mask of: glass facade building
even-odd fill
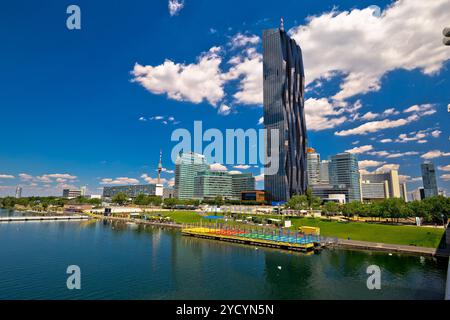
[[[329,161],[327,160],[322,160],[320,163],[320,183],[327,184],[330,182],[329,177]]]
[[[178,156],[175,163],[176,164],[175,171],[175,194],[178,199],[194,199],[195,183],[195,178],[198,172],[207,171],[209,167],[204,156],[196,153],[190,152],[186,152],[188,153],[183,153]]]
[[[255,188],[255,179],[251,173],[243,173],[239,174],[231,174],[232,180],[232,198],[238,200],[242,199],[241,198],[241,193],[244,191],[254,190]]]
[[[362,201],[361,194],[360,176],[359,172],[358,159],[355,154],[347,153],[342,153],[330,157],[329,170],[330,180],[330,184],[335,185],[345,185],[349,189],[347,202]]]
[[[321,182],[320,177],[320,168],[321,164],[320,160],[320,156],[317,152],[310,150],[307,153],[307,169],[308,185],[310,185],[317,184]]]
[[[305,193],[307,186],[307,161],[306,157],[307,137],[304,109],[304,70],[301,47],[286,34],[283,25],[278,29],[263,30],[263,87],[264,109],[264,124],[267,134],[265,147],[268,154],[275,152],[272,156],[278,158],[279,169],[276,174],[265,174],[264,181],[266,193],[269,201],[287,201],[292,195]],[[274,128],[279,132],[279,144],[277,150],[272,150],[271,139],[271,132]]]
[[[225,199],[232,199],[232,175],[226,172],[220,171],[215,171],[205,170],[207,171],[198,172],[195,177],[194,198],[202,200],[205,199],[212,199],[219,196]]]
[[[388,190],[387,197],[396,198],[401,198],[402,196],[400,188],[399,176],[397,170],[391,170],[386,172],[363,174],[361,180],[367,183],[384,183],[386,180],[388,184]]]
[[[156,189],[156,185],[154,184],[149,184],[145,185],[134,185],[120,186],[104,187],[103,192],[103,197],[111,198],[118,194],[119,193],[123,193],[127,195],[128,197],[133,198],[137,197],[139,194],[150,195],[155,195]]]
[[[438,195],[438,190],[436,177],[436,173],[434,164],[430,162],[426,162],[426,163],[421,164],[422,177],[423,185],[423,194],[424,198],[426,198],[433,197]]]

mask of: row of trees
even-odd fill
[[[383,219],[390,219],[393,221],[397,221],[402,218],[418,217],[422,218],[424,222],[446,223],[450,212],[450,199],[442,196],[428,198],[422,201],[418,201],[406,202],[402,199],[398,198],[391,198],[370,203],[363,203],[356,201],[342,205],[334,202],[328,202],[322,205],[319,198],[306,194],[307,195],[294,196],[286,203],[286,207],[295,210],[321,209],[325,215],[330,215],[341,214],[348,217],[358,216],[371,218],[380,220]]]
[[[17,205],[26,208],[44,210],[46,210],[51,207],[62,207],[66,204],[90,204],[96,206],[101,204],[101,199],[91,199],[80,197],[73,199],[67,199],[59,197],[24,197],[20,198],[10,197],[6,197],[4,198],[0,198],[0,207],[12,209]]]
[[[185,200],[173,198],[167,198],[162,201],[161,197],[148,195],[139,194],[137,197],[132,200],[124,193],[119,193],[112,197],[111,201],[116,204],[123,205],[128,203],[132,203],[136,205],[149,206],[158,206],[163,205],[169,208],[174,208],[178,206],[197,206],[201,204],[205,204],[221,206],[226,204],[233,205],[251,205],[262,204],[254,201],[244,201],[223,199],[222,197],[218,196],[213,199],[203,200],[191,199]]]

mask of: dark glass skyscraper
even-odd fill
[[[430,162],[426,162],[421,165],[422,176],[424,193],[424,198],[428,198],[430,197],[437,196],[438,194],[438,189],[437,185],[436,174],[434,164]]]
[[[360,178],[358,160],[357,156],[354,154],[346,153],[342,153],[330,157],[329,172],[330,184],[337,186],[346,186],[349,190],[347,202],[357,201],[361,201],[361,195]]]
[[[263,30],[263,73],[264,79],[263,83],[264,99],[264,124],[268,134],[266,140],[266,153],[270,153],[272,147],[270,135],[272,129],[279,129],[279,146],[278,150],[279,169],[276,174],[267,174],[267,169],[264,180],[267,196],[270,201],[287,201],[292,195],[305,193],[307,187],[306,158],[307,136],[304,109],[304,71],[301,48],[296,44],[295,40],[291,39],[284,30],[283,21],[279,29]]]

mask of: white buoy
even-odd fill
[[[278,269],[281,270],[283,268],[280,266],[278,266]]]
[[[389,253],[389,256],[392,256],[392,253]]]

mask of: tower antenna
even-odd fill
[[[284,31],[284,21],[283,17],[281,17],[280,24],[280,30],[283,31]]]
[[[162,150],[160,150],[160,156],[158,166],[158,172],[157,183],[160,184],[161,178],[162,166]]]

